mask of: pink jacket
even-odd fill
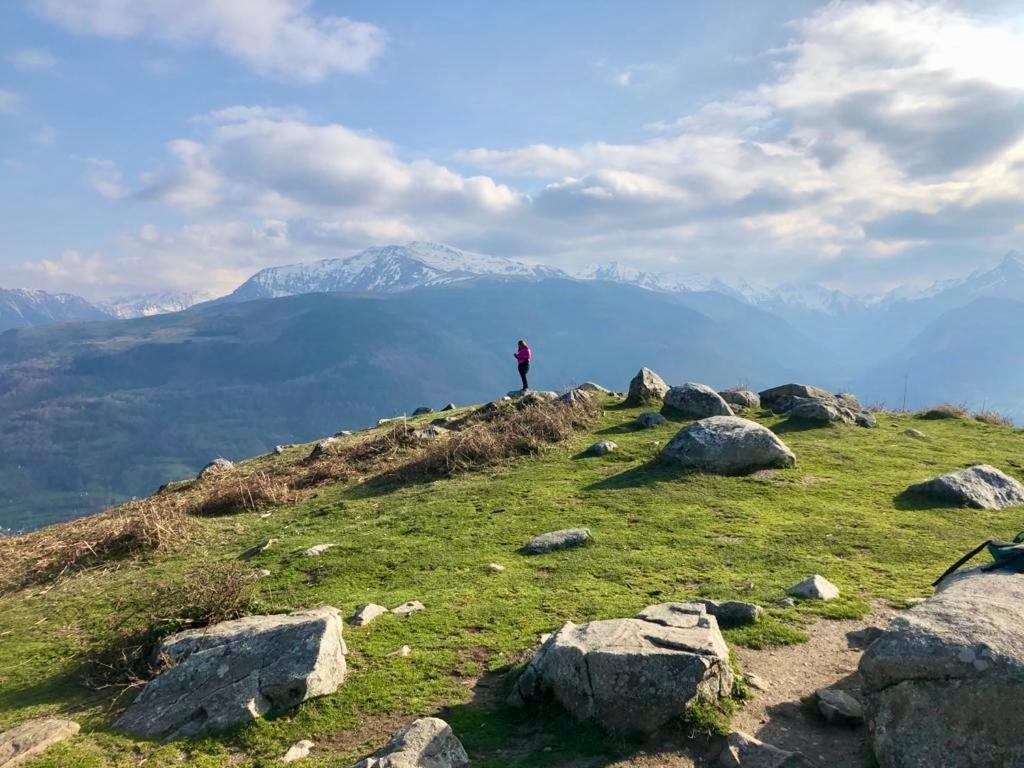
[[[525,346],[517,350],[515,356],[519,364],[527,362],[531,359],[531,351],[528,346]]]

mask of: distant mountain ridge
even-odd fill
[[[324,292],[395,292],[420,287],[452,283],[476,277],[511,277],[536,279],[567,276],[561,270],[551,267],[530,265],[508,259],[469,252],[446,245],[414,241],[405,245],[391,245],[368,248],[352,256],[263,269],[224,299],[230,302]]]
[[[197,304],[213,299],[213,295],[205,291],[177,291],[169,290],[159,292],[121,297],[103,302],[98,305],[108,316],[121,319],[129,319],[183,311]]]
[[[41,290],[17,289],[0,289],[0,330],[35,326],[55,323],[106,319],[107,315],[103,310],[79,296],[63,293],[52,294]]]

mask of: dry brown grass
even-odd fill
[[[100,564],[167,547],[180,542],[191,534],[192,524],[181,505],[148,500],[134,501],[99,514],[15,537],[0,537],[0,562],[4,563],[0,575],[0,595],[31,585],[54,581],[72,572]]]
[[[525,397],[516,403],[502,402],[499,407],[482,409],[462,420],[453,434],[425,442],[414,437],[416,427],[402,422],[385,431],[357,441],[342,440],[314,458],[310,456],[295,460],[266,458],[203,478],[167,486],[145,500],[131,502],[103,513],[22,536],[0,538],[0,595],[34,584],[52,582],[71,573],[170,546],[188,538],[196,525],[191,518],[254,512],[302,501],[311,496],[317,487],[351,479],[443,477],[494,464],[513,457],[538,453],[544,445],[557,442],[594,423],[599,409],[593,400],[574,404],[551,403]]]
[[[237,563],[211,563],[191,571],[178,582],[161,586],[150,596],[130,605],[121,605],[111,612],[112,617],[108,636],[87,654],[82,670],[82,682],[89,688],[129,688],[144,682],[158,672],[162,662],[154,654],[154,649],[162,639],[176,632],[202,627],[251,614],[257,607],[256,576],[251,570]]]
[[[934,420],[945,419],[962,419],[968,416],[966,408],[960,405],[950,404],[943,404],[923,411],[919,412],[918,417],[924,419]]]
[[[593,424],[598,414],[598,407],[591,401],[577,404],[543,403],[529,403],[520,408],[500,408],[483,415],[479,422],[445,439],[432,443],[412,460],[397,470],[398,476],[445,477],[496,464],[513,457],[536,454],[546,445],[558,442]]]
[[[1002,426],[1013,426],[1013,421],[1009,417],[997,412],[989,410],[981,410],[973,414],[972,418],[980,422],[991,425]]]

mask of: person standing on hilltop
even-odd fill
[[[530,348],[524,340],[520,339],[518,342],[518,347],[517,352],[513,354],[518,362],[518,370],[522,383],[522,391],[525,392],[528,388],[527,374],[529,370],[532,353]]]

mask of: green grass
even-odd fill
[[[37,587],[0,599],[0,727],[43,713],[63,712],[83,723],[83,735],[30,764],[34,768],[64,766],[178,766],[184,756],[197,766],[271,766],[293,742],[305,737],[325,746],[301,766],[346,766],[384,740],[405,719],[439,712],[452,724],[478,766],[560,765],[580,756],[631,749],[571,721],[555,707],[517,712],[475,701],[471,683],[483,674],[488,681],[525,660],[540,635],[564,623],[632,615],[648,604],[697,597],[750,600],[770,608],[759,625],[726,631],[728,642],[758,647],[803,641],[807,624],[816,619],[861,616],[875,598],[897,603],[930,593],[929,584],[949,563],[987,537],[1010,538],[1021,528],[1020,509],[997,512],[919,506],[898,496],[911,483],[968,464],[986,461],[1020,478],[1024,433],[968,420],[923,421],[913,416],[880,414],[878,429],[831,427],[793,430],[773,416],[763,418],[798,455],[797,467],[742,478],[686,474],[654,462],[659,449],[681,426],[676,422],[637,432],[628,425],[642,409],[623,409],[610,404],[596,429],[532,458],[450,480],[408,485],[344,484],[323,489],[312,501],[274,511],[266,520],[253,513],[202,520],[202,545],[79,574],[50,589]],[[268,612],[331,604],[347,615],[368,601],[392,606],[418,598],[428,609],[404,619],[386,615],[368,627],[344,629],[350,650],[348,682],[334,695],[310,702],[292,712],[225,735],[167,745],[136,741],[108,730],[115,715],[133,694],[85,690],[79,682],[84,657],[114,637],[124,616],[141,607],[156,584],[173,583],[201,563],[229,560],[268,535],[281,541],[251,563],[274,573],[259,583],[259,603]],[[535,533],[587,525],[596,540],[585,548],[531,557],[516,552]],[[775,609],[786,588],[814,572],[822,574],[842,589],[840,600]],[[619,450],[602,458],[577,458],[579,451],[603,437],[617,441]],[[325,542],[337,544],[317,560],[299,557],[303,548]],[[911,425],[927,432],[929,440],[915,440],[899,434]],[[387,657],[404,643],[414,650],[408,658]],[[720,717],[708,711],[706,727],[724,728]],[[485,570],[492,561],[507,567],[499,574]]]

